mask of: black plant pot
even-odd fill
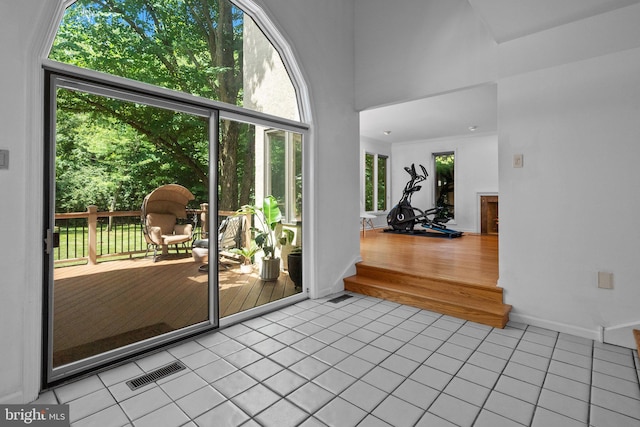
[[[297,288],[302,287],[302,253],[295,252],[289,254],[287,259],[288,265],[288,272],[291,279],[294,283]]]

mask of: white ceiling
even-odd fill
[[[497,131],[497,90],[496,85],[485,85],[479,87],[463,90],[441,95],[365,111],[360,114],[360,133],[362,137],[393,143],[432,139],[473,133],[469,130],[469,126],[477,126],[476,133]],[[390,131],[390,135],[385,135],[384,131]]]
[[[469,126],[478,126],[476,132],[495,132],[497,128],[497,98],[495,85],[487,85],[413,101],[363,111],[360,115],[360,136],[391,143],[423,140],[470,134]],[[640,3],[639,0],[468,0],[471,6],[485,23],[489,31],[499,44],[507,41],[634,4]],[[383,131],[392,131],[388,136]]]

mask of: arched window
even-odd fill
[[[265,303],[283,298],[304,299],[301,284],[288,277],[287,252],[302,244],[303,196],[303,160],[308,127],[300,121],[299,96],[279,53],[260,28],[259,23],[229,0],[78,0],[67,8],[44,66],[47,101],[48,178],[47,269],[48,314],[47,383],[98,367],[184,336],[216,327],[221,319],[250,309],[269,310]],[[275,197],[278,226],[270,223],[274,243],[268,246],[251,227],[260,224],[260,212],[248,217],[237,213],[245,205],[255,205],[259,211]],[[250,278],[238,268],[242,262],[255,262]],[[262,297],[260,286],[272,289],[276,280],[278,291]],[[150,195],[164,194],[167,198],[148,202]],[[251,293],[261,298],[233,299]],[[256,246],[263,251],[247,255]],[[252,291],[238,291],[247,284]]]
[[[300,120],[294,87],[279,54],[252,18],[228,0],[167,0],[160,2],[144,0],[78,0],[67,8],[49,55],[50,59],[183,92],[210,99],[244,107],[292,120]]]

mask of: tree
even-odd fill
[[[51,59],[140,81],[236,105],[242,103],[242,59],[243,12],[226,0],[79,0],[66,11],[50,54]],[[116,123],[129,125],[143,141],[156,149],[156,156],[167,156],[173,160],[163,173],[168,177],[179,177],[183,183],[200,192],[200,200],[206,200],[208,185],[208,161],[207,148],[206,122],[188,115],[166,110],[108,99],[98,102],[90,96],[70,96],[62,94],[58,100],[58,110],[78,114],[86,120],[93,119],[93,126],[111,126]],[[220,126],[219,163],[220,209],[234,210],[249,198],[253,180],[253,168],[240,168],[243,164],[252,161],[253,150],[242,138],[241,125],[229,120]],[[119,149],[128,151],[122,158],[139,155],[140,144],[120,144]],[[112,184],[123,181],[121,177],[112,177]],[[115,195],[120,185],[110,185]],[[140,170],[130,171],[131,176]]]

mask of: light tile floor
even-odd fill
[[[639,360],[635,351],[513,322],[502,330],[374,298],[353,294],[351,298],[338,303],[323,300],[308,300],[195,339],[131,363],[48,391],[40,397],[38,403],[69,403],[72,426],[278,426],[394,426],[561,427],[584,426],[607,427],[640,426]],[[133,392],[125,381],[179,359],[189,368]]]

